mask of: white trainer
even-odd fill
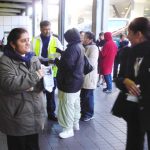
[[[79,124],[75,124],[73,127],[74,130],[79,131],[80,129]]]
[[[74,136],[74,134],[73,129],[66,129],[64,130],[62,131],[64,132],[59,133],[59,137],[65,139],[63,138],[68,138]]]
[[[86,122],[91,120],[95,118],[94,116],[90,117],[86,117],[82,119],[82,120]]]

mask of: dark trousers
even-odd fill
[[[7,140],[8,150],[40,150],[39,145],[38,138],[38,134],[32,134],[34,135],[19,136],[13,136],[7,135]]]
[[[109,75],[104,75],[104,77],[107,87],[108,90],[112,90],[112,79],[111,74],[107,74]]]
[[[146,134],[147,134],[148,146],[148,150],[150,150],[150,131],[147,131]]]
[[[55,96],[56,82],[56,78],[54,78],[54,84],[53,91],[51,92],[46,91],[47,106],[47,112],[48,116],[55,116],[55,111],[56,107],[55,100]]]
[[[131,120],[133,121],[127,122],[127,141],[126,150],[143,150],[144,134],[144,133],[140,131],[140,128],[138,124],[136,124],[137,122],[136,118],[137,119],[136,117],[135,119]]]
[[[94,90],[92,89],[81,89],[80,97],[81,107],[81,117],[83,118],[88,117],[92,117],[94,114]]]
[[[144,133],[141,126],[139,112],[139,108],[137,103],[133,102],[129,102],[126,109],[127,112],[125,116],[124,117],[125,121],[126,119],[127,125],[127,135],[126,150],[143,150],[144,137]]]
[[[118,70],[119,62],[117,61],[114,62],[113,74],[113,78],[117,78],[118,76]]]

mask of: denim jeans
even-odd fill
[[[81,89],[80,97],[81,107],[81,116],[82,118],[91,117],[94,115],[94,90],[92,89]]]
[[[105,87],[109,90],[112,90],[112,79],[111,74],[107,74],[109,75],[104,75],[104,77],[107,87]]]
[[[50,116],[55,116],[55,111],[56,107],[55,100],[55,96],[56,82],[56,78],[54,78],[54,84],[53,91],[51,92],[46,91],[47,106],[47,114]]]

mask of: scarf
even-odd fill
[[[26,56],[22,56],[10,46],[8,45],[6,45],[4,49],[4,55],[5,55],[11,59],[13,59],[17,61],[21,61],[27,63],[25,64],[29,65],[30,61],[33,56],[34,56],[36,55],[32,52],[29,52],[24,55]]]
[[[49,57],[48,56],[48,45],[50,40],[50,36],[44,36],[41,34],[40,36],[42,40],[42,44],[43,43],[41,56],[45,58]]]

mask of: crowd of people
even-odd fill
[[[135,19],[129,24],[127,38],[125,34],[120,34],[119,47],[113,39],[111,32],[101,32],[97,41],[96,42],[94,33],[87,31],[79,31],[75,28],[69,29],[64,33],[64,37],[67,43],[67,47],[65,49],[59,40],[59,38],[52,34],[51,27],[51,23],[48,21],[41,21],[40,26],[41,33],[30,41],[28,31],[22,28],[15,28],[10,31],[7,39],[7,43],[4,47],[4,52],[0,59],[0,130],[7,135],[7,140],[8,150],[39,150],[38,134],[44,127],[45,119],[53,121],[57,121],[62,128],[62,132],[58,133],[60,138],[68,138],[74,136],[74,130],[80,130],[79,121],[89,121],[94,118],[94,91],[101,80],[105,80],[106,86],[103,90],[107,94],[112,93],[112,82],[114,81],[120,90],[119,95],[123,95],[125,104],[124,113],[120,115],[127,123],[127,139],[126,150],[143,150],[144,136],[146,132],[148,139],[148,145],[150,150],[150,121],[149,117],[150,105],[149,101],[150,97],[149,91],[150,87],[150,29],[150,21],[146,18],[140,17]],[[54,85],[51,92],[44,88],[43,79],[46,73],[41,65],[47,66],[51,65]],[[85,55],[94,69],[89,73],[84,76],[84,59]],[[55,94],[56,86],[58,89],[58,97],[59,101],[58,106],[58,113],[56,114]],[[131,44],[129,47],[129,41]]]

